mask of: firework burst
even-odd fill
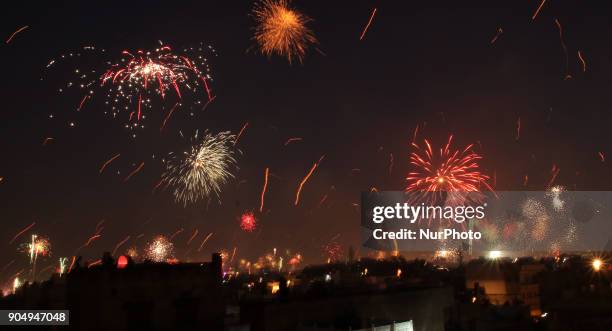
[[[478,162],[483,158],[472,150],[473,145],[469,145],[461,150],[452,148],[452,139],[452,134],[445,145],[440,147],[439,150],[433,148],[428,140],[424,140],[424,148],[413,142],[412,145],[415,150],[410,156],[410,162],[417,170],[410,172],[406,178],[408,185],[405,190],[419,192],[481,192],[481,188],[485,188],[492,191],[491,187],[486,183],[489,177],[481,172]]]
[[[248,232],[252,232],[256,229],[257,225],[257,220],[254,215],[253,212],[245,212],[245,213],[241,215],[240,222],[240,227],[243,231]]]
[[[160,235],[155,238],[151,243],[149,243],[146,249],[146,257],[150,260],[157,262],[163,262],[167,260],[172,257],[174,248],[173,243],[169,241],[166,237]]]
[[[194,203],[202,199],[206,199],[213,195],[219,198],[222,185],[234,177],[231,170],[236,166],[235,151],[233,143],[236,137],[229,132],[223,132],[216,134],[206,133],[200,139],[197,132],[192,140],[193,144],[189,150],[182,153],[170,153],[165,161],[166,169],[162,176],[162,183],[171,188],[177,203],[181,203],[185,206],[190,203]]]
[[[46,256],[50,254],[51,245],[48,239],[34,234],[31,238],[31,242],[25,244],[25,251],[29,256],[31,264],[35,264],[36,260],[37,260],[38,256]]]
[[[145,120],[152,112],[153,108],[167,99],[172,99],[174,104],[183,100],[189,93],[195,100],[190,100],[189,104],[202,105],[214,98],[210,85],[212,78],[208,59],[205,54],[216,54],[212,47],[202,45],[175,50],[161,43],[159,47],[149,50],[121,51],[120,56],[110,60],[100,61],[108,52],[104,49],[98,49],[93,46],[84,47],[80,50],[63,54],[56,60],[50,61],[46,68],[60,67],[61,60],[67,60],[67,64],[61,65],[62,77],[65,77],[64,66],[69,66],[66,71],[74,73],[58,91],[62,93],[78,89],[80,102],[75,105],[76,111],[81,111],[100,94],[108,108],[105,112],[115,118],[129,118],[124,127],[131,129],[141,129],[145,127]],[[74,68],[73,62],[85,65]],[[95,67],[97,63],[105,65]]]
[[[317,41],[313,33],[306,25],[311,19],[290,6],[290,0],[260,0],[255,6],[252,13],[256,21],[255,34],[253,38],[257,43],[260,49],[261,53],[269,57],[274,54],[284,57],[291,63],[295,58],[301,63],[309,45],[316,43]]]

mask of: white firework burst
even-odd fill
[[[189,150],[182,153],[170,153],[165,162],[166,168],[161,180],[165,185],[171,189],[177,203],[181,203],[185,206],[214,196],[219,199],[222,186],[235,176],[231,173],[236,167],[236,163],[234,143],[236,136],[227,131],[214,134],[206,132],[200,139],[197,131],[192,140],[192,145]]]

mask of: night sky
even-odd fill
[[[184,227],[174,241],[179,260],[208,260],[212,251],[237,249],[237,255],[251,260],[275,248],[303,253],[306,263],[323,261],[321,246],[333,240],[346,249],[359,243],[359,192],[375,187],[381,190],[403,190],[409,167],[408,158],[415,126],[419,125],[418,142],[425,138],[441,145],[452,133],[457,147],[475,143],[484,173],[496,178],[495,190],[545,190],[554,164],[561,169],[555,183],[577,190],[610,190],[609,160],[602,161],[599,152],[611,157],[612,54],[610,12],[603,2],[548,1],[535,20],[530,19],[541,1],[473,1],[468,4],[455,1],[418,2],[408,1],[293,1],[293,5],[314,20],[309,24],[320,44],[310,48],[302,64],[259,54],[253,37],[252,1],[89,2],[13,3],[3,11],[0,30],[5,39],[22,25],[30,26],[1,47],[2,61],[0,139],[0,221],[0,233],[6,246],[0,250],[0,267],[14,260],[2,273],[2,282],[29,263],[26,255],[17,251],[33,232],[47,236],[52,244],[52,257],[41,260],[39,269],[56,262],[59,256],[70,256],[94,234],[97,223],[104,219],[102,236],[77,254],[93,260],[130,234],[132,239],[121,248],[142,247],[157,234],[169,235]],[[205,111],[196,111],[194,117],[179,113],[172,116],[162,135],[155,126],[133,138],[122,126],[123,122],[103,115],[104,104],[95,100],[76,113],[80,97],[57,94],[63,74],[41,80],[47,63],[59,55],[91,44],[106,50],[109,57],[126,49],[156,48],[159,40],[178,48],[202,42],[213,46],[219,56],[211,57],[215,99]],[[245,123],[249,123],[237,146],[241,150],[235,179],[223,188],[221,199],[182,208],[167,191],[151,192],[162,171],[161,156],[188,148],[188,140],[179,137],[179,129],[188,136],[197,130],[238,132]],[[251,234],[240,230],[238,218],[244,211],[258,209],[265,167],[271,168],[264,214],[257,213],[259,228]],[[299,182],[322,155],[326,155],[304,188],[299,206],[292,205]],[[358,39],[374,7],[378,11],[363,41]],[[568,72],[556,20],[561,23],[568,56]],[[101,174],[97,173],[101,165],[118,152],[122,155]],[[34,221],[36,225],[12,244],[8,243],[15,234]],[[200,230],[188,257],[186,242],[196,228]],[[144,160],[143,170],[124,183],[124,178]],[[207,233],[215,233],[200,252],[194,251]],[[504,30],[494,44],[489,43],[499,27]],[[576,53],[580,50],[586,62],[586,73]],[[79,68],[101,64],[79,61]],[[283,146],[293,136],[304,140]],[[516,140],[518,118],[521,124],[520,138]],[[390,154],[394,155],[394,166],[389,173]],[[160,105],[158,112],[165,113],[168,107]],[[43,147],[45,137],[55,138]]]

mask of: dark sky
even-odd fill
[[[554,163],[561,169],[555,183],[579,190],[610,190],[609,161],[602,163],[598,151],[612,157],[610,121],[612,58],[610,11],[602,2],[548,1],[535,21],[530,20],[540,1],[455,1],[418,2],[408,1],[294,1],[295,6],[314,20],[309,25],[318,39],[320,52],[310,49],[302,64],[289,65],[282,57],[265,58],[253,49],[251,1],[160,1],[11,3],[4,11],[0,26],[5,39],[22,25],[30,26],[1,47],[2,61],[0,140],[0,171],[0,232],[6,245],[0,252],[0,265],[16,261],[1,274],[2,279],[27,266],[27,256],[16,252],[25,235],[12,244],[7,244],[18,231],[34,221],[33,232],[50,237],[54,254],[40,265],[55,264],[58,256],[69,256],[93,234],[97,223],[105,219],[102,237],[79,253],[94,259],[127,236],[145,235],[124,245],[141,247],[156,234],[168,235],[183,227],[175,242],[178,258],[185,256],[187,239],[197,227],[201,235],[190,245],[197,246],[208,232],[215,233],[202,251],[189,254],[190,260],[207,259],[213,250],[238,248],[238,256],[252,259],[275,247],[304,253],[307,262],[321,261],[321,246],[334,238],[345,248],[358,245],[359,214],[352,203],[358,203],[359,192],[374,186],[382,190],[402,190],[407,171],[409,147],[415,127],[420,126],[419,140],[426,137],[440,144],[452,133],[458,146],[476,143],[484,159],[481,164],[486,174],[497,177],[496,190],[521,190],[524,176],[529,175],[528,190],[544,190]],[[40,80],[49,59],[90,44],[118,55],[123,49],[156,48],[159,39],[178,48],[203,42],[214,46],[218,54],[212,61],[216,101],[192,118],[174,115],[162,136],[155,127],[132,140],[119,121],[102,116],[103,105],[94,102],[75,115],[76,100],[57,93],[63,77]],[[150,193],[161,173],[159,156],[187,148],[186,140],[179,138],[178,131],[210,130],[238,132],[245,122],[250,122],[239,144],[242,154],[235,180],[225,187],[220,202],[202,203],[186,208],[174,203],[169,192]],[[244,210],[257,210],[265,167],[271,171],[264,215],[259,214],[259,229],[251,234],[240,231],[237,218]],[[325,158],[304,189],[299,207],[292,204],[299,181],[323,154]],[[555,19],[562,23],[571,79],[564,81],[566,60]],[[379,10],[363,41],[358,39],[374,7]],[[119,152],[121,156],[100,176],[98,170],[103,162]],[[125,183],[124,177],[144,160],[142,171]],[[576,54],[580,49],[588,65],[585,73]],[[288,137],[302,137],[303,141],[283,146]],[[493,45],[489,43],[500,26],[504,32]],[[93,59],[79,62],[79,67],[98,66]],[[396,160],[391,175],[388,171],[390,152]],[[520,140],[515,140],[518,117],[521,122]],[[316,207],[326,192],[330,196],[324,206]],[[76,128],[67,127],[68,118],[75,118]],[[46,136],[55,138],[46,146],[40,146]]]

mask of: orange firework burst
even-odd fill
[[[269,57],[273,54],[286,57],[290,64],[296,57],[301,63],[308,46],[317,42],[311,30],[305,26],[311,19],[293,8],[290,7],[290,0],[262,0],[255,5],[253,11],[253,15],[257,24],[255,28],[255,35],[253,39],[258,43],[261,53]]]
[[[257,220],[254,215],[253,212],[246,212],[241,216],[240,221],[240,228],[246,232],[250,232],[254,231],[257,226]]]
[[[462,150],[454,150],[451,146],[453,136],[451,135],[446,144],[439,149],[439,153],[433,149],[429,141],[424,140],[425,148],[421,148],[417,143],[411,143],[415,150],[410,156],[410,163],[418,169],[409,173],[406,179],[409,183],[405,191],[419,191],[430,192],[449,191],[480,192],[480,188],[484,186],[487,190],[492,190],[486,182],[490,177],[480,172],[478,161],[483,158],[472,150],[473,145],[469,145]]]

